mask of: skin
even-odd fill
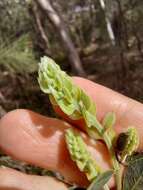
[[[0,190],[46,190],[57,189],[57,187],[61,190],[67,190],[67,186],[64,184],[51,177],[36,176],[32,175],[27,175],[12,169],[8,168],[4,168],[0,169]]]
[[[15,110],[5,115],[0,121],[0,148],[6,153],[16,159],[23,161],[45,168],[57,171],[63,175],[67,181],[76,183],[82,186],[87,186],[89,183],[84,175],[78,169],[73,161],[71,160],[65,144],[64,133],[66,129],[73,126],[63,121],[56,119],[45,117],[28,110]],[[143,104],[126,97],[100,85],[94,83],[85,79],[74,77],[73,80],[79,86],[94,100],[97,106],[97,116],[99,120],[102,120],[105,114],[110,111],[114,111],[116,113],[117,121],[115,127],[116,132],[119,133],[126,130],[128,126],[133,125],[137,128],[140,138],[139,150],[143,150],[143,142],[142,138],[143,134],[142,126],[143,120]],[[48,189],[59,190],[63,190],[67,189],[67,186],[49,177],[33,176],[21,173],[11,169],[5,168],[0,168],[0,189],[5,190],[44,190]],[[100,142],[94,142],[79,130],[82,126],[79,121],[74,124],[82,135],[87,145],[89,150],[93,156],[102,167],[105,170],[109,169],[111,165],[108,153],[104,144]],[[69,119],[64,115],[62,114],[60,110],[57,110],[62,117]],[[109,184],[113,188],[113,180],[112,179]]]

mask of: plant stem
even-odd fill
[[[117,190],[121,190],[122,189],[121,176],[121,171],[120,168],[117,172],[116,170],[115,177],[117,188]]]
[[[107,135],[105,131],[105,134],[103,136],[105,142],[108,148],[109,152],[110,153],[113,166],[113,167],[115,171],[115,179],[117,187],[117,190],[121,190],[121,178],[120,165],[116,158],[116,157],[113,147],[110,137],[109,138],[108,133]]]
[[[111,157],[114,169],[115,169],[115,178],[117,190],[121,190],[121,177],[120,166],[117,160],[116,161],[116,157],[113,155],[114,153],[115,155],[114,151],[113,153],[112,155],[111,153]]]
[[[113,166],[115,173],[115,179],[117,187],[117,190],[121,190],[121,178],[120,165],[116,158],[115,152],[113,146],[111,137],[105,132],[102,133],[104,134],[100,134],[104,141],[105,142],[110,154]],[[96,122],[96,126],[97,124],[99,129],[103,127],[102,126],[98,121],[97,119]]]

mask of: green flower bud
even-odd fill
[[[61,71],[60,67],[51,59],[47,57],[43,57],[41,60],[41,63],[39,63],[39,74],[38,81],[40,85],[41,90],[49,95],[51,102],[54,105],[58,105],[64,113],[70,117],[71,119],[76,120],[83,118],[85,121],[87,128],[87,130],[88,134],[89,134],[95,138],[99,138],[99,136],[101,136],[102,131],[102,127],[96,118],[96,108],[95,104],[91,99],[91,98],[84,93],[84,91],[75,85],[72,80],[65,72]]]
[[[97,164],[95,160],[93,160],[91,154],[88,152],[87,147],[82,138],[79,134],[72,129],[68,129],[66,133],[66,140],[67,146],[71,156],[71,159],[76,162],[77,166],[78,166],[79,170],[85,173],[88,179],[88,180],[92,181],[94,179],[101,173],[101,169],[100,168]]]
[[[119,155],[122,162],[124,162],[127,156],[131,155],[138,147],[139,143],[139,138],[138,133],[136,129],[137,128],[131,127],[126,131],[128,132],[122,133],[120,134],[117,140],[116,144],[116,148],[117,152]]]
[[[82,111],[80,110],[84,109],[88,110],[95,115],[96,111],[95,104],[93,104],[93,103],[89,97],[79,88],[75,85],[74,84],[70,76],[69,76],[64,72],[63,72],[57,64],[51,59],[47,57],[43,57],[42,59],[41,57],[41,63],[39,63],[39,70],[38,74],[39,74],[38,80],[41,90],[45,93],[46,93],[50,95],[51,103],[53,103],[59,106],[64,113],[68,115],[71,119],[78,119],[82,117]]]

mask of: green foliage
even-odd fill
[[[22,73],[20,74],[35,72],[37,69],[35,54],[33,50],[33,45],[32,38],[30,34],[31,30],[32,32],[32,27],[30,15],[28,13],[28,6],[26,0],[12,0],[14,1],[8,0],[4,0],[0,1],[0,8],[1,12],[0,17],[0,65],[1,69],[3,69],[13,73]]]
[[[106,184],[112,176],[113,175],[113,171],[107,171],[103,173],[98,176],[90,185],[87,189],[88,190],[101,190],[104,186],[105,188],[104,189],[106,190],[108,188],[105,186]]]
[[[22,34],[26,33],[31,30],[31,21],[30,17],[28,13],[28,7],[26,1],[27,0],[1,0],[0,3],[0,8],[1,12],[0,17],[0,42],[4,43],[8,45],[11,41],[17,39],[15,38],[19,36]]]
[[[142,190],[143,186],[143,154],[141,153],[139,153],[129,157],[128,160],[128,165],[126,169],[125,170],[124,176],[123,179],[123,190]]]
[[[88,180],[92,181],[94,179],[101,173],[101,169],[98,165],[95,160],[94,161],[91,155],[88,151],[86,145],[83,140],[79,133],[71,129],[68,129],[66,133],[66,140],[67,146],[71,156],[72,160],[76,162],[77,165],[80,170],[81,171],[85,173],[88,179]]]
[[[11,72],[22,73],[29,73],[34,72],[37,70],[37,66],[35,56],[33,51],[32,42],[29,34],[22,36],[9,45],[6,46],[2,45],[1,44],[0,51],[0,66]]]
[[[116,119],[115,113],[111,112],[109,112],[109,114],[108,112],[104,118],[103,122],[102,122],[105,130],[107,130],[113,127],[115,123]]]

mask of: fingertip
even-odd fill
[[[26,112],[26,110],[24,109],[16,109],[14,110],[13,110],[5,114],[0,120],[0,126],[5,125],[6,127],[8,123],[9,124],[11,120],[11,117],[13,121],[14,120],[18,118],[19,120],[20,116],[24,115],[22,114]]]

